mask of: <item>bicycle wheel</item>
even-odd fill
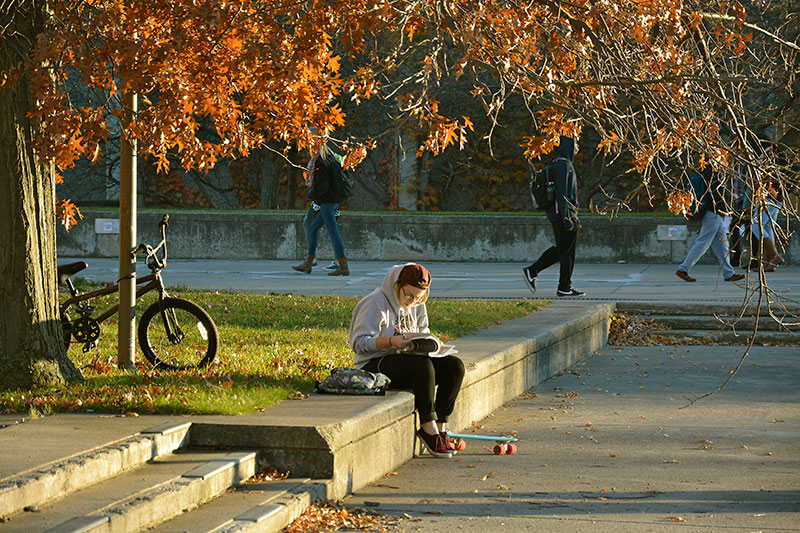
[[[161,303],[156,302],[146,309],[142,316],[138,329],[139,344],[147,360],[158,368],[162,368],[179,370],[188,368],[208,366],[215,359],[218,345],[218,333],[216,325],[207,312],[193,302],[178,298],[165,298]]]

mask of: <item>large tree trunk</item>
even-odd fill
[[[30,388],[37,385],[56,384],[81,378],[80,372],[66,356],[58,315],[58,296],[56,282],[55,184],[52,166],[36,157],[31,148],[31,140],[38,130],[26,116],[31,104],[27,81],[24,75],[17,84],[7,84],[0,89],[0,214],[0,292],[3,296],[0,324],[0,389]],[[44,2],[24,3],[11,14],[14,20],[1,20],[7,28],[0,39],[0,71],[18,63],[27,51],[27,44],[36,42],[37,22],[43,20]]]

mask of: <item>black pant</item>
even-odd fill
[[[562,220],[551,223],[554,231],[556,244],[542,253],[538,260],[529,267],[536,275],[543,270],[557,263],[560,263],[560,273],[558,289],[564,291],[568,290],[572,287],[571,280],[574,267],[576,246],[578,230],[576,226],[572,231],[567,231]]]
[[[448,356],[434,358],[422,355],[392,354],[370,360],[363,368],[371,372],[381,372],[391,379],[390,389],[411,389],[415,399],[415,406],[421,423],[433,421],[446,422],[453,411],[456,399],[459,393],[465,370],[464,364],[458,357]]]

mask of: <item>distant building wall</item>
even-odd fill
[[[343,211],[340,221],[340,229],[348,258],[355,260],[388,260],[520,262],[533,261],[540,253],[553,244],[552,228],[544,216],[408,214],[396,213],[367,214]],[[301,212],[278,211],[270,212],[243,211],[234,213],[177,211],[170,213],[168,240],[169,257],[177,259],[297,259],[303,257],[306,245]],[[583,228],[578,241],[577,260],[585,262],[681,263],[697,235],[700,223],[688,223],[678,216],[608,218],[582,217]],[[58,234],[58,255],[65,257],[114,257],[118,255],[118,213],[114,211],[84,211],[84,219],[67,233],[60,227]],[[137,242],[157,244],[160,213],[139,211]],[[333,254],[327,234],[323,227],[319,240],[318,257],[332,258]],[[788,263],[800,260],[800,244],[795,236],[783,254]],[[715,258],[710,249],[702,259],[702,263],[715,263]]]

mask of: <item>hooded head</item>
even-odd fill
[[[556,151],[556,157],[564,157],[570,161],[574,161],[576,143],[574,137],[561,136],[559,145]]]
[[[410,263],[403,265],[397,265],[391,268],[387,273],[381,286],[381,290],[394,309],[406,308],[424,304],[428,297],[431,278],[429,271],[423,266],[415,263]]]

